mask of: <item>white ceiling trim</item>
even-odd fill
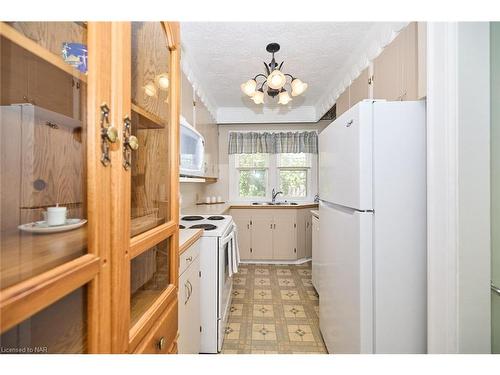
[[[369,66],[370,62],[377,57],[388,44],[390,44],[403,28],[408,25],[408,22],[385,22],[376,24],[368,35],[366,40],[361,45],[362,49],[349,60],[344,66],[345,73],[343,73],[344,78],[341,83],[333,82],[323,96],[315,106],[315,117],[313,121],[317,121],[335,104],[337,99],[344,91],[361,73],[365,68]]]
[[[316,108],[313,106],[303,106],[289,109],[286,107],[274,107],[272,108],[263,106],[258,108],[236,107],[220,107],[217,111],[217,124],[224,124],[247,123],[279,123],[310,122],[315,122],[314,119],[316,116]]]
[[[194,61],[191,57],[188,51],[187,52],[182,44],[181,46],[181,66],[182,70],[193,87],[194,90],[202,102],[207,108],[213,118],[217,119],[217,107],[214,103],[213,99],[209,97],[206,93],[205,87],[207,87],[202,81],[201,77],[203,77]]]

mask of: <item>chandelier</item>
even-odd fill
[[[274,54],[280,50],[280,45],[277,43],[271,43],[267,45],[266,50],[272,54],[272,61],[268,64],[264,62],[267,74],[257,74],[254,78],[249,80],[241,85],[241,90],[252,99],[255,104],[260,104],[264,103],[264,86],[267,86],[267,94],[273,98],[278,96],[278,104],[287,105],[292,99],[285,87],[285,85],[289,85],[291,90],[291,95],[296,96],[301,95],[308,87],[307,83],[305,83],[289,74],[284,74],[281,70],[284,62],[278,65],[275,60]],[[263,79],[262,83],[258,83],[259,78]],[[287,77],[290,77],[290,82],[287,82]]]

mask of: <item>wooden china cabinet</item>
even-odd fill
[[[5,353],[177,353],[178,225],[178,160],[180,69],[179,24],[171,22],[0,22],[1,83],[0,100],[0,231],[0,349]],[[66,208],[66,224],[48,225],[51,219],[47,209],[55,206]]]

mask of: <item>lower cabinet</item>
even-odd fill
[[[272,209],[267,208],[249,209],[231,209],[231,214],[238,229],[238,243],[240,251],[240,258],[243,260],[295,260],[305,258],[311,256],[311,241],[312,229],[310,208],[297,209],[291,208]]]
[[[198,240],[186,251],[180,255],[179,299],[179,307],[178,311],[179,315],[179,337],[177,343],[177,349],[179,354],[198,354],[200,350],[200,327],[201,323],[200,312],[200,241]]]
[[[297,225],[296,222],[297,216],[293,214],[287,213],[287,209],[274,213],[273,217],[274,221],[273,226],[273,260],[297,260],[297,252],[296,229]]]

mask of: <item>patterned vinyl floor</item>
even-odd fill
[[[319,330],[319,305],[318,296],[311,282],[311,262],[300,265],[242,265],[233,280],[233,294],[229,320],[225,332],[225,336],[222,354],[323,354],[327,352]]]

